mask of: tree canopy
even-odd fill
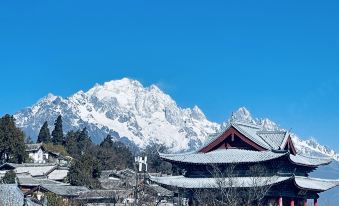
[[[64,138],[62,122],[62,117],[63,116],[59,115],[56,120],[54,124],[54,130],[52,132],[52,142],[55,144],[63,144]]]
[[[1,118],[0,121],[0,160],[3,162],[21,163],[23,162],[27,159],[27,155],[25,151],[25,140],[24,133],[20,130],[22,129],[17,128],[15,124],[15,120],[13,116],[7,114]]]
[[[119,169],[132,168],[133,166],[133,155],[129,149],[129,148],[124,145],[123,143],[119,142],[114,142],[113,143],[111,135],[107,135],[105,139],[102,141],[98,147],[98,153],[97,157],[100,163],[100,167],[104,170]]]
[[[42,143],[40,142],[46,143],[50,143],[51,141],[51,137],[50,130],[49,130],[47,121],[45,121],[39,132],[38,138],[37,139],[37,143]]]
[[[67,177],[70,183],[70,184],[78,186],[87,186],[87,187],[92,189],[96,188],[100,188],[100,184],[97,178],[101,177],[100,176],[100,171],[99,164],[96,158],[94,157],[90,154],[86,153],[86,154],[82,155],[79,159],[75,160],[71,166]]]

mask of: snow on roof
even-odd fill
[[[49,173],[47,177],[50,179],[55,180],[63,180],[67,175],[69,171],[68,169],[57,169],[55,170],[54,170],[50,173]]]
[[[24,164],[18,164],[20,165],[16,165],[15,170],[16,173],[22,173],[26,172],[32,175],[33,176],[42,176],[46,175],[52,171],[58,166],[54,164],[53,165],[47,164],[32,164],[28,165]]]
[[[170,197],[174,195],[173,192],[167,189],[156,184],[146,184],[145,187],[155,192],[156,194],[156,195],[164,197]]]
[[[299,154],[295,155],[289,155],[290,160],[296,164],[300,165],[313,166],[327,165],[328,164],[332,162],[331,158],[313,157],[306,156]]]
[[[69,185],[64,183],[63,183],[48,179],[41,179],[29,177],[22,176],[24,177],[18,176],[18,184],[21,186],[37,186],[45,184],[54,184]]]
[[[271,147],[272,148],[277,150],[283,148],[280,148],[286,138],[287,135],[288,137],[288,132],[284,131],[261,131],[257,132],[257,134],[268,143]]]
[[[271,149],[271,146],[261,137],[258,134],[259,131],[262,131],[262,128],[254,126],[247,124],[236,122],[237,123],[233,122],[230,124],[235,128],[241,133],[243,134],[248,138],[260,146],[267,149]]]
[[[182,188],[196,189],[199,188],[217,188],[221,185],[217,183],[221,181],[224,187],[249,187],[253,186],[253,183],[255,179],[256,186],[263,186],[275,184],[292,178],[290,177],[282,177],[278,176],[266,177],[241,177],[217,178],[189,178],[182,176],[178,176],[158,177],[150,176],[150,180],[158,184]],[[232,184],[227,184],[229,182]]]
[[[14,184],[0,184],[0,205],[3,206],[19,206],[24,205],[24,196],[20,189]]]
[[[261,162],[278,158],[287,155],[287,153],[283,153],[279,152],[280,153],[273,152],[269,150],[265,151],[258,151],[239,149],[219,149],[207,153],[203,153],[195,152],[179,154],[159,154],[161,158],[171,161],[179,162],[183,162],[195,164],[203,164],[234,163],[242,163]]]
[[[24,150],[27,152],[31,152],[38,151],[41,147],[42,149],[42,143],[39,143],[35,144],[25,144],[26,149]]]
[[[331,180],[315,178],[304,177],[296,176],[295,179],[295,183],[296,183],[298,187],[305,189],[323,191],[325,191],[337,186],[339,186],[339,180]]]
[[[246,123],[237,121],[232,121],[228,123],[228,124],[222,132],[215,134],[214,133],[205,144],[200,148],[204,148],[215,140],[226,131],[232,127],[233,127],[248,138],[249,139],[258,145],[266,149],[281,149],[279,148],[286,137],[287,132],[281,131],[269,131],[265,130],[261,127],[250,123]]]
[[[40,187],[48,191],[56,194],[62,196],[78,196],[80,192],[83,192],[88,191],[90,190],[86,187],[82,186],[75,186],[59,184],[44,184]]]
[[[201,188],[215,188],[219,187],[218,181],[221,181],[224,187],[252,187],[255,179],[256,185],[254,186],[262,186],[275,184],[283,182],[289,180],[294,180],[296,186],[300,188],[308,190],[325,191],[337,186],[339,186],[339,180],[331,180],[314,178],[295,176],[285,177],[287,176],[257,177],[233,177],[220,179],[216,178],[189,178],[182,176],[158,177],[150,176],[150,180],[157,183],[161,185],[173,186],[174,187],[194,189]],[[230,182],[233,184],[226,184]]]
[[[117,191],[115,190],[90,190],[88,191],[83,191],[79,193],[79,195],[78,199],[87,199],[85,200],[94,199],[96,200],[101,199],[111,199],[116,198],[117,194]]]

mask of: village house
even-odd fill
[[[224,131],[217,135],[201,148],[194,152],[178,154],[159,154],[163,160],[170,162],[185,172],[181,175],[177,176],[160,177],[150,176],[151,181],[169,189],[175,192],[177,196],[181,196],[188,199],[191,206],[195,200],[195,194],[203,194],[202,192],[210,192],[209,194],[213,195],[213,191],[217,191],[221,189],[229,191],[234,187],[238,193],[249,188],[268,188],[264,195],[264,199],[265,205],[284,205],[297,206],[301,205],[306,206],[308,199],[312,199],[314,206],[318,206],[319,193],[323,192],[339,185],[339,181],[323,179],[309,177],[309,173],[313,171],[322,165],[326,165],[330,163],[332,159],[326,158],[312,157],[299,154],[295,148],[290,133],[286,131],[267,131],[260,127],[247,123],[231,121],[226,127]],[[263,174],[257,173],[249,169],[258,165],[265,169]],[[234,169],[227,171],[230,168]]]
[[[44,147],[43,143],[38,143],[36,144],[25,144],[26,150],[30,159],[32,162],[33,163],[55,163],[59,165],[66,166],[69,164],[72,159],[72,158],[68,156],[64,156],[57,152],[49,151],[47,151]]]
[[[36,143],[38,144],[26,144],[26,152],[27,152],[29,157],[32,161],[34,163],[46,163],[48,159],[48,152],[46,151],[45,150],[41,143]]]

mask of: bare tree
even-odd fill
[[[221,168],[216,165],[212,165],[210,172],[214,182],[211,182],[211,188],[205,189],[197,189],[193,190],[194,205],[204,205],[219,206],[225,205],[240,206],[259,206],[263,205],[263,201],[265,197],[275,181],[276,177],[269,174],[264,166],[260,165],[255,165],[250,167],[247,171],[247,177],[240,177],[240,176],[235,169],[237,165],[229,165],[225,168]]]

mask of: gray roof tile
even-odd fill
[[[179,154],[159,154],[161,158],[165,159],[170,161],[181,162],[196,164],[207,164],[230,163],[242,163],[261,162],[278,158],[288,154],[286,153],[276,153],[268,150],[266,151],[258,151],[239,149],[218,149],[220,150],[215,150],[207,153],[203,153],[195,152]]]

